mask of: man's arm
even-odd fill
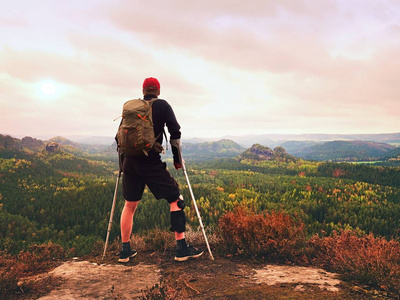
[[[181,168],[182,168],[183,161],[182,163],[181,146],[181,140],[179,139],[171,139],[170,142],[173,155],[174,166],[177,170]]]
[[[164,113],[165,119],[165,123],[167,127],[170,134],[170,140],[179,139],[181,138],[181,133],[180,128],[181,128],[177,120],[174,112],[171,106],[167,103],[166,107],[165,108],[165,115]]]
[[[166,108],[166,125],[170,134],[170,140],[171,148],[173,155],[174,165],[176,169],[178,169],[182,168],[181,142],[180,138],[181,138],[180,126],[176,118],[173,110],[171,106],[168,104]]]

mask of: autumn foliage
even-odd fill
[[[241,254],[247,257],[259,257],[267,259],[269,261],[290,261],[299,260],[303,255],[303,249],[305,245],[305,238],[304,223],[298,220],[293,219],[287,214],[283,212],[259,213],[261,214],[254,213],[243,207],[237,207],[233,212],[229,212],[222,216],[219,222],[219,226],[224,246],[226,251],[236,254]]]
[[[7,294],[14,294],[30,292],[39,293],[44,290],[51,288],[53,277],[48,277],[42,280],[30,280],[24,281],[23,279],[42,272],[45,272],[56,265],[61,259],[65,258],[65,252],[61,246],[50,242],[42,245],[31,245],[27,251],[21,251],[18,256],[12,256],[6,253],[0,253],[0,298]]]
[[[317,235],[307,238],[304,232],[304,223],[282,212],[261,213],[257,214],[239,206],[232,212],[228,212],[220,219],[219,226],[222,239],[220,247],[229,255],[233,254],[262,259],[268,262],[292,262],[317,266],[341,274],[344,279],[372,286],[396,294],[400,294],[400,243],[395,240],[388,240],[382,237],[375,237],[371,234],[367,235],[349,230],[345,230],[341,232],[335,232],[330,236],[321,237]]]
[[[310,261],[329,270],[337,272],[341,274],[348,280],[353,280],[396,293],[400,293],[400,242],[393,240],[387,240],[381,237],[374,237],[372,234],[360,236],[354,232],[346,230],[341,233],[334,232],[332,236],[321,238],[317,236],[312,237],[309,242],[310,247],[313,249],[312,253],[315,257],[310,257]]]

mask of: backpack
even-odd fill
[[[155,137],[152,116],[152,104],[159,98],[154,98],[150,101],[139,99],[128,100],[123,106],[122,119],[117,132],[116,139],[119,147],[122,151],[124,153],[135,156],[144,155],[148,156],[148,152],[152,149],[158,137]]]

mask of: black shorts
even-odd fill
[[[170,203],[176,201],[180,195],[180,192],[178,184],[166,168],[166,163],[162,162],[160,157],[152,157],[143,156],[139,157],[125,157],[123,164],[123,195],[126,201],[137,201],[141,200],[144,190],[146,184],[156,199],[164,198]]]

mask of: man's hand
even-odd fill
[[[175,169],[179,170],[180,169],[182,168],[182,165],[178,163],[175,163],[174,161],[174,165]]]

